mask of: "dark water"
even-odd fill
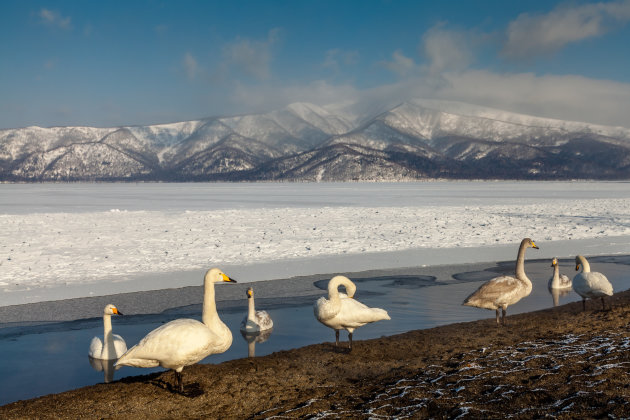
[[[102,336],[102,318],[29,326],[0,328],[0,404],[73,389],[106,381],[106,372],[94,370],[87,355],[89,344],[94,335]],[[355,298],[369,306],[385,308],[393,319],[364,326],[355,331],[354,340],[361,340],[453,323],[494,317],[493,311],[461,306],[461,302],[483,282],[497,275],[513,272],[513,263],[505,263],[487,270],[459,273],[449,279],[439,280],[431,276],[405,275],[375,277],[355,280],[358,289]],[[227,352],[207,357],[202,363],[215,363],[245,357],[254,349],[256,357],[279,351],[334,340],[334,331],[318,323],[314,318],[312,306],[317,297],[308,296],[277,301],[270,299],[256,299],[257,309],[267,309],[274,322],[274,329],[266,341],[249,343],[239,332],[239,325],[246,312],[246,300],[219,305],[219,316],[233,332],[233,344]],[[185,317],[200,319],[201,305],[195,305],[168,311],[162,314],[113,317],[113,332],[124,337],[129,348],[135,344],[147,333],[158,326],[173,319]],[[534,284],[532,294],[508,309],[508,315],[551,307],[554,301],[547,289],[547,282],[551,274],[550,260],[529,260],[526,265],[526,271]],[[630,288],[630,259],[626,257],[597,257],[590,260],[593,271],[605,272],[616,292]],[[112,380],[164,370],[160,368],[143,369],[124,366],[109,375]],[[575,274],[572,260],[561,260],[561,271],[571,277]],[[559,298],[559,304],[580,300],[579,296],[572,292]],[[317,286],[325,289],[327,282],[318,282]],[[347,340],[347,334],[341,333],[342,340]]]

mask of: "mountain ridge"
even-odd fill
[[[369,116],[330,111],[341,106],[326,107],[300,102],[266,113],[216,117],[164,124],[105,128],[93,127],[31,127],[0,130],[0,181],[28,182],[61,181],[344,181],[352,180],[387,181],[440,178],[468,179],[630,179],[630,129],[538,117],[457,102],[414,99]]]

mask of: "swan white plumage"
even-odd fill
[[[604,296],[612,296],[613,292],[613,286],[602,273],[590,271],[590,265],[584,256],[578,255],[575,260],[576,262],[576,271],[578,271],[582,265],[582,272],[577,274],[576,275],[573,280],[573,288],[582,298],[583,306],[583,310],[586,310],[585,302],[587,298],[595,299],[600,297],[602,302],[602,308],[605,309]]]
[[[214,283],[221,282],[236,282],[216,267],[207,271],[204,278],[204,290],[202,322],[192,319],[178,319],[167,323],[155,329],[148,334],[138,343],[121,356],[116,365],[125,365],[137,367],[155,367],[159,366],[174,370],[178,389],[183,393],[182,371],[184,367],[198,362],[209,355],[225,352],[232,345],[232,335],[229,329],[219,318],[216,308]]]
[[[109,304],[104,307],[103,317],[104,333],[103,340],[95,336],[92,340],[90,344],[88,353],[91,358],[101,360],[113,360],[117,359],[127,351],[127,347],[124,339],[119,335],[112,333],[112,328],[111,315],[122,315],[114,305]]]
[[[567,276],[559,273],[558,259],[555,257],[552,261],[553,273],[552,277],[548,280],[548,290],[556,289],[563,290],[572,288],[572,283],[571,279]]]
[[[328,298],[324,297],[320,297],[314,304],[314,314],[318,321],[327,326],[335,330],[336,338],[336,346],[339,346],[339,331],[343,329],[347,330],[349,334],[349,349],[352,350],[352,337],[355,329],[366,324],[382,320],[391,320],[386,310],[379,308],[371,308],[353,299],[356,288],[355,284],[351,280],[344,276],[335,276],[329,281],[328,288]],[[346,288],[347,295],[338,291],[340,284]]]
[[[493,278],[482,285],[473,293],[464,300],[463,305],[496,310],[496,322],[504,325],[508,306],[517,302],[531,293],[532,287],[532,283],[526,275],[524,269],[524,262],[525,252],[527,248],[539,249],[530,238],[524,238],[521,243],[518,252],[515,270],[515,277],[509,276],[501,276]],[[499,316],[499,307],[502,311],[501,322]]]
[[[248,313],[241,322],[240,329],[242,332],[249,333],[254,333],[268,330],[273,328],[273,321],[267,312],[263,310],[256,311],[255,307],[253,290],[250,286],[247,290],[248,304]]]

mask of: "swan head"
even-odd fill
[[[575,259],[576,266],[575,270],[577,271],[580,269],[581,263],[581,259],[584,258],[580,255],[577,255]]]
[[[112,304],[108,304],[104,309],[104,315],[123,315],[117,308],[116,306]]]
[[[254,297],[254,293],[252,288],[250,287],[249,286],[246,292],[246,296],[247,294],[248,299],[250,299]]]
[[[535,249],[539,249],[539,247],[535,244],[533,240],[529,238],[525,238],[524,240],[523,238],[522,244],[525,244],[526,247],[530,247]]]
[[[554,257],[552,260],[551,266],[554,267],[558,265],[558,261],[557,257]]]
[[[229,282],[236,283],[236,280],[229,277],[225,274],[218,268],[212,268],[206,272],[204,280],[206,282],[216,283],[225,282]]]

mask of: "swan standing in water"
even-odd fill
[[[116,365],[125,365],[137,367],[155,367],[159,366],[174,370],[178,389],[183,392],[182,370],[186,366],[195,364],[209,355],[225,352],[232,343],[232,335],[228,327],[220,320],[216,308],[214,283],[221,282],[235,282],[217,268],[207,270],[204,280],[204,290],[202,322],[192,319],[178,319],[167,323],[155,329],[145,336],[138,344],[127,351],[118,361]]]
[[[604,296],[612,296],[613,292],[613,287],[606,277],[606,276],[598,272],[591,272],[589,264],[585,257],[578,255],[575,260],[576,262],[576,270],[577,272],[582,265],[582,272],[577,274],[576,275],[573,280],[573,288],[582,298],[583,306],[583,310],[587,309],[585,305],[586,298],[596,299],[597,297],[601,297],[602,305],[602,309],[605,309]]]
[[[89,357],[93,359],[104,360],[116,360],[128,350],[124,339],[120,335],[112,334],[112,328],[111,315],[123,315],[114,305],[110,304],[105,306],[103,315],[104,335],[103,340],[95,336],[90,343],[89,352]]]
[[[255,311],[254,294],[253,290],[250,286],[247,290],[248,304],[248,313],[241,322],[240,330],[245,333],[255,333],[271,329],[273,326],[273,322],[269,315],[266,311]]]
[[[347,330],[349,334],[349,349],[352,350],[352,337],[355,329],[369,323],[384,320],[390,320],[388,313],[384,309],[376,308],[371,308],[353,299],[356,288],[355,284],[351,280],[344,276],[335,276],[330,281],[328,285],[328,299],[325,297],[321,297],[314,303],[314,314],[318,321],[327,326],[335,330],[336,338],[336,346],[339,346],[339,331],[343,329]],[[338,289],[340,285],[345,286],[347,294],[339,293]]]
[[[525,252],[527,248],[539,249],[530,238],[524,238],[521,243],[518,252],[515,270],[515,277],[509,276],[502,276],[496,277],[488,281],[479,287],[475,292],[465,299],[463,305],[496,310],[496,322],[504,325],[508,306],[517,302],[531,293],[532,287],[532,283],[526,275],[524,269],[524,262]],[[501,322],[499,316],[499,307],[502,311]]]

